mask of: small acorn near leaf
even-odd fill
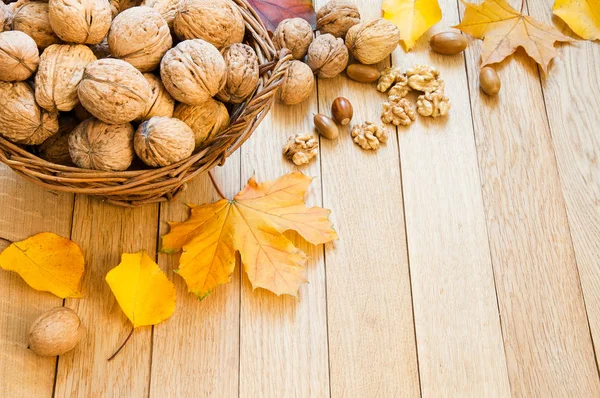
[[[28,338],[28,348],[39,356],[50,357],[61,355],[75,348],[85,333],[84,328],[78,316],[73,310],[63,307],[57,307],[48,311],[35,320],[29,329]]]

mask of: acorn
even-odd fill
[[[447,55],[455,55],[460,53],[466,49],[468,43],[466,36],[457,32],[450,32],[443,32],[433,35],[430,40],[430,46],[432,50],[440,54]]]
[[[78,316],[73,310],[63,307],[56,307],[43,314],[34,321],[30,328],[28,335],[28,348],[39,356],[50,357],[61,355],[73,349],[78,344],[84,333],[84,329]]]
[[[314,115],[314,123],[317,130],[322,136],[328,139],[333,140],[337,139],[339,135],[339,130],[334,120],[326,116],[321,114]]]
[[[343,97],[337,97],[332,104],[332,115],[334,120],[339,124],[343,126],[348,125],[351,121],[353,117],[353,107],[349,100]]]
[[[358,82],[365,83],[373,83],[377,81],[380,77],[380,72],[375,66],[359,64],[352,64],[347,67],[346,72],[347,76],[351,79]]]
[[[498,94],[501,88],[501,81],[497,72],[493,68],[489,67],[485,67],[480,70],[479,80],[481,89],[488,95],[493,96]]]

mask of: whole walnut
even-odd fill
[[[245,34],[245,26],[243,16],[235,4],[229,0],[184,0],[175,17],[174,24],[174,29],[177,36],[183,40],[190,39],[202,39],[212,44],[220,50],[232,44],[242,42]]]
[[[59,129],[58,133],[50,137],[39,146],[38,153],[41,158],[52,163],[68,166],[72,166],[73,163],[70,156],[69,147],[69,137],[72,131],[76,128],[79,123],[79,120],[71,115],[66,114],[59,116]]]
[[[289,67],[286,72],[282,83],[277,93],[277,99],[281,102],[287,105],[296,105],[306,100],[312,94],[315,84],[315,79],[311,68],[306,64],[300,61],[295,60],[290,62]]]
[[[0,80],[5,81],[24,81],[31,77],[38,67],[39,61],[39,52],[35,41],[25,33],[18,31],[7,31],[0,33]]]
[[[5,31],[7,31],[11,29],[11,27],[14,15],[13,11],[3,2],[0,2],[0,32]]]
[[[368,65],[377,63],[387,58],[396,48],[400,39],[400,32],[396,25],[391,22],[384,19],[377,19],[373,21],[361,23],[350,28],[346,36],[346,45],[357,60],[362,63]]]
[[[129,123],[119,124],[107,124],[96,119],[92,118],[80,123],[72,132],[69,137],[69,150],[71,158],[76,165],[81,168],[88,169],[110,171],[120,171],[128,169],[134,158],[133,139],[134,133],[134,129]]]
[[[188,125],[179,119],[164,117],[154,117],[149,120],[142,123],[138,128],[135,134],[134,141],[134,145],[135,151],[139,158],[147,165],[153,167],[162,167],[167,166],[185,159],[191,156],[194,150],[195,145],[194,138],[194,133]]]
[[[185,40],[168,51],[162,58],[160,72],[162,81],[169,93],[178,101],[191,105],[201,105],[213,97],[223,89],[227,80],[227,68],[224,58],[212,44],[200,39]]]
[[[0,134],[13,142],[28,145],[38,145],[44,142],[48,138],[57,133],[59,128],[58,119],[58,113],[49,113],[42,109],[35,101],[34,92],[30,85],[24,82],[0,82]]]
[[[35,94],[37,103],[43,108],[49,111],[71,111],[79,102],[77,91],[78,86],[84,74],[84,71],[88,64],[96,60],[95,56],[89,47],[81,44],[59,44],[49,46],[43,53],[40,59],[39,68],[35,78]]]
[[[313,30],[310,24],[305,19],[299,18],[284,19],[278,26],[273,36],[273,42],[277,51],[285,48],[289,49],[295,59],[300,60],[306,56],[309,47],[313,40]]]
[[[110,58],[95,61],[88,64],[78,88],[78,96],[81,103],[91,114],[105,123],[114,124],[121,124],[129,122],[140,116],[145,109],[150,97],[150,86],[141,72],[125,61]]]
[[[13,30],[21,31],[29,35],[36,43],[38,47],[43,49],[53,44],[57,44],[61,42],[52,29],[49,20],[49,8],[48,3],[31,1],[23,4],[15,13],[13,20]]]
[[[183,3],[183,0],[144,0],[141,4],[141,6],[151,7],[160,13],[163,18],[167,23],[170,29],[173,29],[173,26],[176,13]]]
[[[213,138],[228,127],[230,123],[230,117],[226,107],[222,102],[211,99],[201,106],[193,106],[182,104],[177,104],[174,112],[173,117],[178,119],[186,123],[191,128],[194,133],[195,147],[196,150],[200,149]]]
[[[142,72],[151,71],[158,67],[163,56],[172,47],[172,38],[166,22],[155,9],[147,7],[134,7],[120,13],[113,21],[108,36],[108,44],[112,56],[128,62]]]
[[[236,43],[221,51],[227,66],[227,80],[225,86],[216,97],[221,101],[236,104],[242,103],[247,98],[256,90],[259,79],[259,67],[257,55],[251,47],[245,44]]]
[[[323,35],[328,33],[339,38],[344,38],[351,27],[359,23],[361,17],[357,6],[351,2],[342,0],[332,0],[325,4],[317,13],[317,28]]]
[[[102,41],[108,32],[111,24],[112,16],[110,6],[107,0],[49,0],[49,21],[52,28],[56,35],[65,42],[84,44],[96,44]]]
[[[113,18],[114,18],[120,13],[128,9],[133,7],[138,6],[141,4],[142,0],[109,0],[110,4],[110,6]]]
[[[138,121],[144,121],[156,116],[172,117],[174,112],[175,102],[174,100],[166,90],[159,78],[150,73],[145,73],[144,75],[150,87],[151,91],[150,98],[142,115],[135,120]]]
[[[330,34],[326,34],[318,37],[313,41],[309,48],[307,62],[315,74],[322,78],[332,78],[343,72],[348,64],[349,58],[349,54],[343,40]]]

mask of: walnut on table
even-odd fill
[[[420,115],[427,117],[436,117],[443,116],[447,115],[451,107],[449,100],[449,98],[444,95],[443,88],[442,90],[424,94],[418,97],[417,104],[417,110]]]
[[[397,96],[390,96],[389,101],[383,104],[383,112],[381,118],[383,122],[388,124],[407,126],[411,125],[416,119],[416,113],[408,99]]]
[[[439,79],[440,73],[438,69],[431,66],[416,64],[411,68],[407,69],[406,74],[408,78],[408,84],[412,89],[428,93],[436,91],[443,83]]]
[[[295,136],[291,136],[283,149],[283,155],[289,160],[293,161],[293,163],[299,166],[302,165],[307,164],[319,154],[319,144],[317,138],[310,134],[296,134]]]
[[[355,143],[365,150],[375,150],[379,149],[380,143],[384,143],[388,141],[389,135],[388,131],[381,125],[375,124],[371,122],[367,122],[361,125],[355,125],[352,130],[351,135]]]

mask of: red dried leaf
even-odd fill
[[[313,4],[311,0],[248,0],[249,4],[254,8],[268,29],[273,32],[282,20],[290,18],[302,18],[306,20],[312,25],[313,29],[316,27],[316,15]]]

